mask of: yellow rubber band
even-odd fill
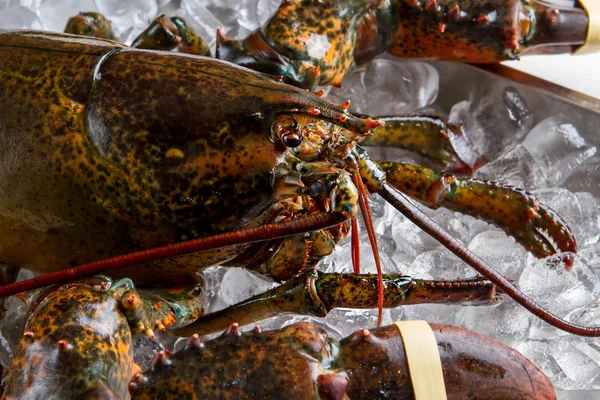
[[[576,50],[574,54],[588,54],[600,51],[600,0],[579,0],[580,4],[587,13],[589,19],[588,30],[585,44]]]
[[[447,400],[440,357],[437,342],[429,324],[424,321],[400,321],[395,323],[403,340],[405,353],[407,358],[411,380],[416,400]]]

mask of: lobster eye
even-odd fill
[[[290,115],[280,115],[274,122],[273,126],[273,130],[274,134],[278,137],[285,146],[289,148],[294,148],[298,147],[302,143],[303,137],[298,121],[294,117]]]
[[[297,134],[293,132],[289,131],[288,131],[281,133],[281,140],[283,144],[287,147],[294,148],[298,147],[302,142],[303,138],[301,134]]]

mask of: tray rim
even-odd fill
[[[553,97],[567,102],[592,112],[600,114],[600,99],[573,90],[513,68],[502,64],[468,64],[478,69],[525,85],[539,90]]]

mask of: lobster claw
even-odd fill
[[[520,43],[516,43],[517,37],[513,38],[514,43],[510,47],[516,50],[518,54],[546,54],[568,52],[572,52],[586,41],[589,19],[585,11],[580,8],[560,8],[552,4],[546,4],[538,0],[522,7],[519,20],[520,32]]]
[[[216,58],[241,65],[255,70],[277,76],[282,76],[284,82],[299,87],[312,90],[318,85],[332,85],[339,86],[346,72],[354,67],[355,45],[357,26],[364,16],[370,12],[384,6],[387,2],[380,0],[354,0],[342,2],[319,2],[285,1],[262,29],[257,30],[242,41],[230,40],[218,34]]]
[[[524,229],[520,229],[515,232],[511,232],[522,245],[538,257],[546,257],[561,252],[576,253],[577,247],[575,238],[570,228],[558,214],[553,210],[543,206],[538,206],[537,210],[530,209],[531,219],[527,221],[527,225]],[[563,261],[569,269],[573,264],[573,257],[565,255]]]
[[[575,237],[566,222],[553,210],[539,202],[536,197],[523,190],[506,185],[474,179],[462,179],[423,167],[391,162],[385,162],[378,165],[385,171],[388,183],[431,208],[443,207],[484,220],[504,230],[518,241],[525,248],[537,257],[542,258],[562,252],[576,252],[577,247]],[[568,267],[574,262],[570,256],[563,259]]]

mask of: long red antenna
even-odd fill
[[[244,244],[273,239],[316,230],[328,228],[344,222],[345,218],[339,214],[327,213],[322,212],[279,223],[266,224],[258,227],[242,229],[225,233],[141,251],[94,262],[44,275],[31,279],[7,285],[0,286],[0,298],[39,288],[47,285],[63,283],[85,276],[93,275],[144,263],[227,246]]]
[[[351,221],[351,236],[352,234],[351,241],[351,248],[352,256],[353,272],[356,274],[360,274],[360,251],[359,244],[360,246],[359,240],[358,233],[359,235],[358,226],[358,222],[355,216]]]
[[[357,172],[352,175],[355,184],[359,191],[359,204],[368,234],[374,257],[377,271],[378,283],[378,312],[377,327],[381,326],[384,297],[383,279],[378,247],[374,230],[373,223],[366,191],[361,178]]]

